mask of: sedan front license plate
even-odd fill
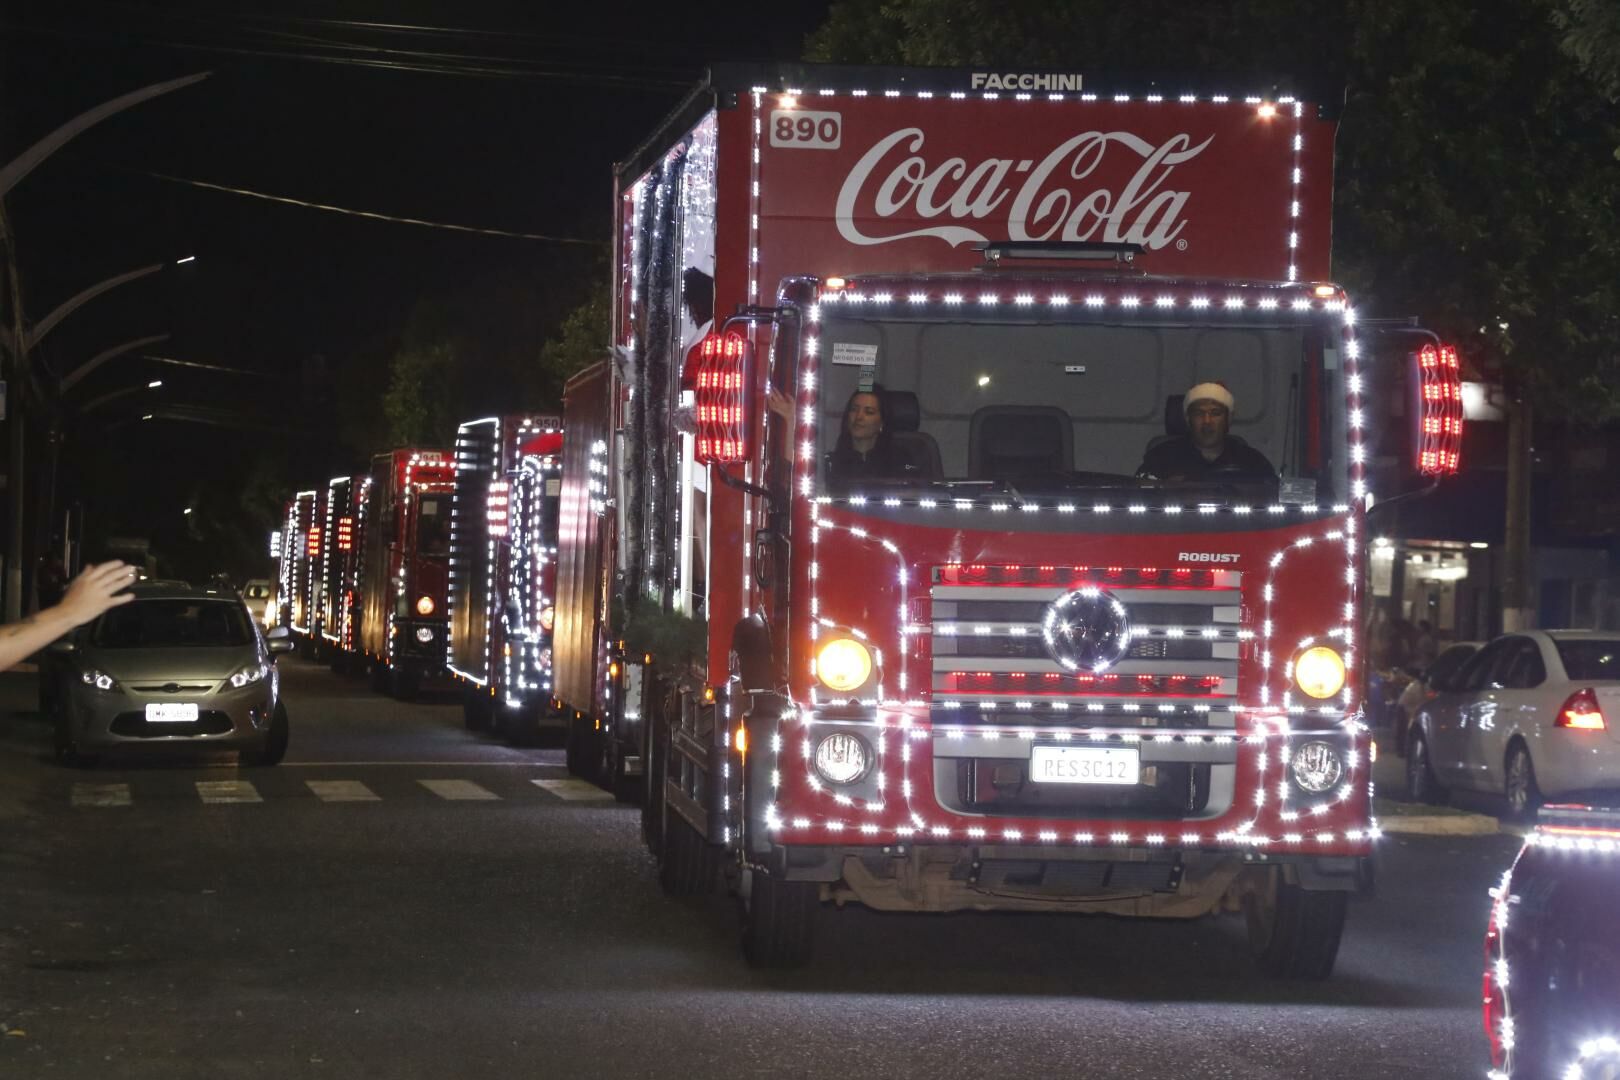
[[[197,703],[152,703],[145,706],[145,718],[149,723],[195,723],[200,716]]]
[[[1078,784],[1133,785],[1139,783],[1140,771],[1139,751],[1135,748],[1078,747],[1058,746],[1034,746],[1030,762],[1030,778],[1036,782]]]

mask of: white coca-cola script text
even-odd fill
[[[972,165],[958,156],[931,165],[923,153],[925,136],[921,128],[900,129],[877,141],[854,166],[839,190],[835,216],[841,236],[855,245],[873,245],[920,237],[936,237],[953,246],[990,240],[984,228],[966,225],[1005,215],[1005,228],[993,230],[996,239],[1128,242],[1156,251],[1173,243],[1184,228],[1189,192],[1168,186],[1177,167],[1201,154],[1213,140],[1213,134],[1194,144],[1191,135],[1177,134],[1157,145],[1127,131],[1085,132],[1067,139],[1041,159],[988,158]],[[1124,155],[1134,171],[1117,190],[1085,184],[1111,154]],[[861,223],[900,217],[952,221],[894,233],[862,232]]]

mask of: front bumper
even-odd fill
[[[1242,727],[1159,727],[1113,723],[1011,726],[997,723],[941,724],[922,712],[876,710],[829,712],[800,710],[765,719],[751,732],[750,789],[771,794],[750,804],[765,826],[747,831],[772,846],[995,845],[1076,852],[1188,851],[1249,853],[1272,858],[1360,857],[1370,853],[1379,830],[1371,818],[1368,733],[1359,720],[1345,721],[1330,730],[1293,729],[1285,717],[1245,714]],[[1091,785],[1033,783],[1027,766],[1039,746],[1091,746],[1130,748],[1140,757],[1142,782],[1128,790]],[[813,765],[818,743],[831,732],[854,733],[867,744],[874,764],[854,783],[832,784]],[[1295,784],[1289,762],[1295,748],[1308,741],[1330,741],[1342,749],[1342,774],[1325,793],[1311,794]],[[964,788],[962,778],[970,768],[980,770],[980,780]],[[756,841],[755,856],[768,845]]]
[[[448,677],[446,646],[449,628],[447,620],[438,618],[395,618],[392,623],[393,638],[390,650],[390,662],[393,666],[411,669],[425,678]]]
[[[137,691],[129,688],[102,692],[89,687],[71,686],[63,701],[65,723],[69,724],[78,748],[85,751],[186,746],[222,750],[256,750],[266,745],[278,697],[272,679],[244,687],[170,693]],[[198,705],[198,721],[181,723],[148,721],[145,706],[160,703],[192,703]]]

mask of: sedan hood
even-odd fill
[[[258,661],[257,650],[250,646],[207,648],[119,649],[110,650],[86,649],[81,653],[81,666],[94,668],[125,684],[216,683],[224,680],[243,667]]]

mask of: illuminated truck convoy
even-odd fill
[[[1365,518],[1374,500],[1406,495],[1456,468],[1462,421],[1456,352],[1419,332],[1364,322],[1329,272],[1334,112],[1294,97],[982,90],[966,70],[719,68],[618,171],[614,356],[568,386],[555,645],[559,703],[571,719],[569,765],[617,786],[645,777],[644,829],[668,891],[692,894],[728,883],[742,899],[746,955],[761,966],[804,962],[825,900],[909,913],[996,909],[1181,919],[1243,912],[1259,966],[1280,976],[1326,977],[1334,964],[1349,895],[1371,884],[1370,742],[1359,699]],[[684,656],[642,644],[684,622],[703,646]]]
[[[466,727],[523,739],[562,724],[554,703],[551,642],[555,613],[556,549],[563,437],[558,417],[521,415],[484,418],[460,424],[456,440],[454,493],[451,512],[447,665],[461,683]]]

